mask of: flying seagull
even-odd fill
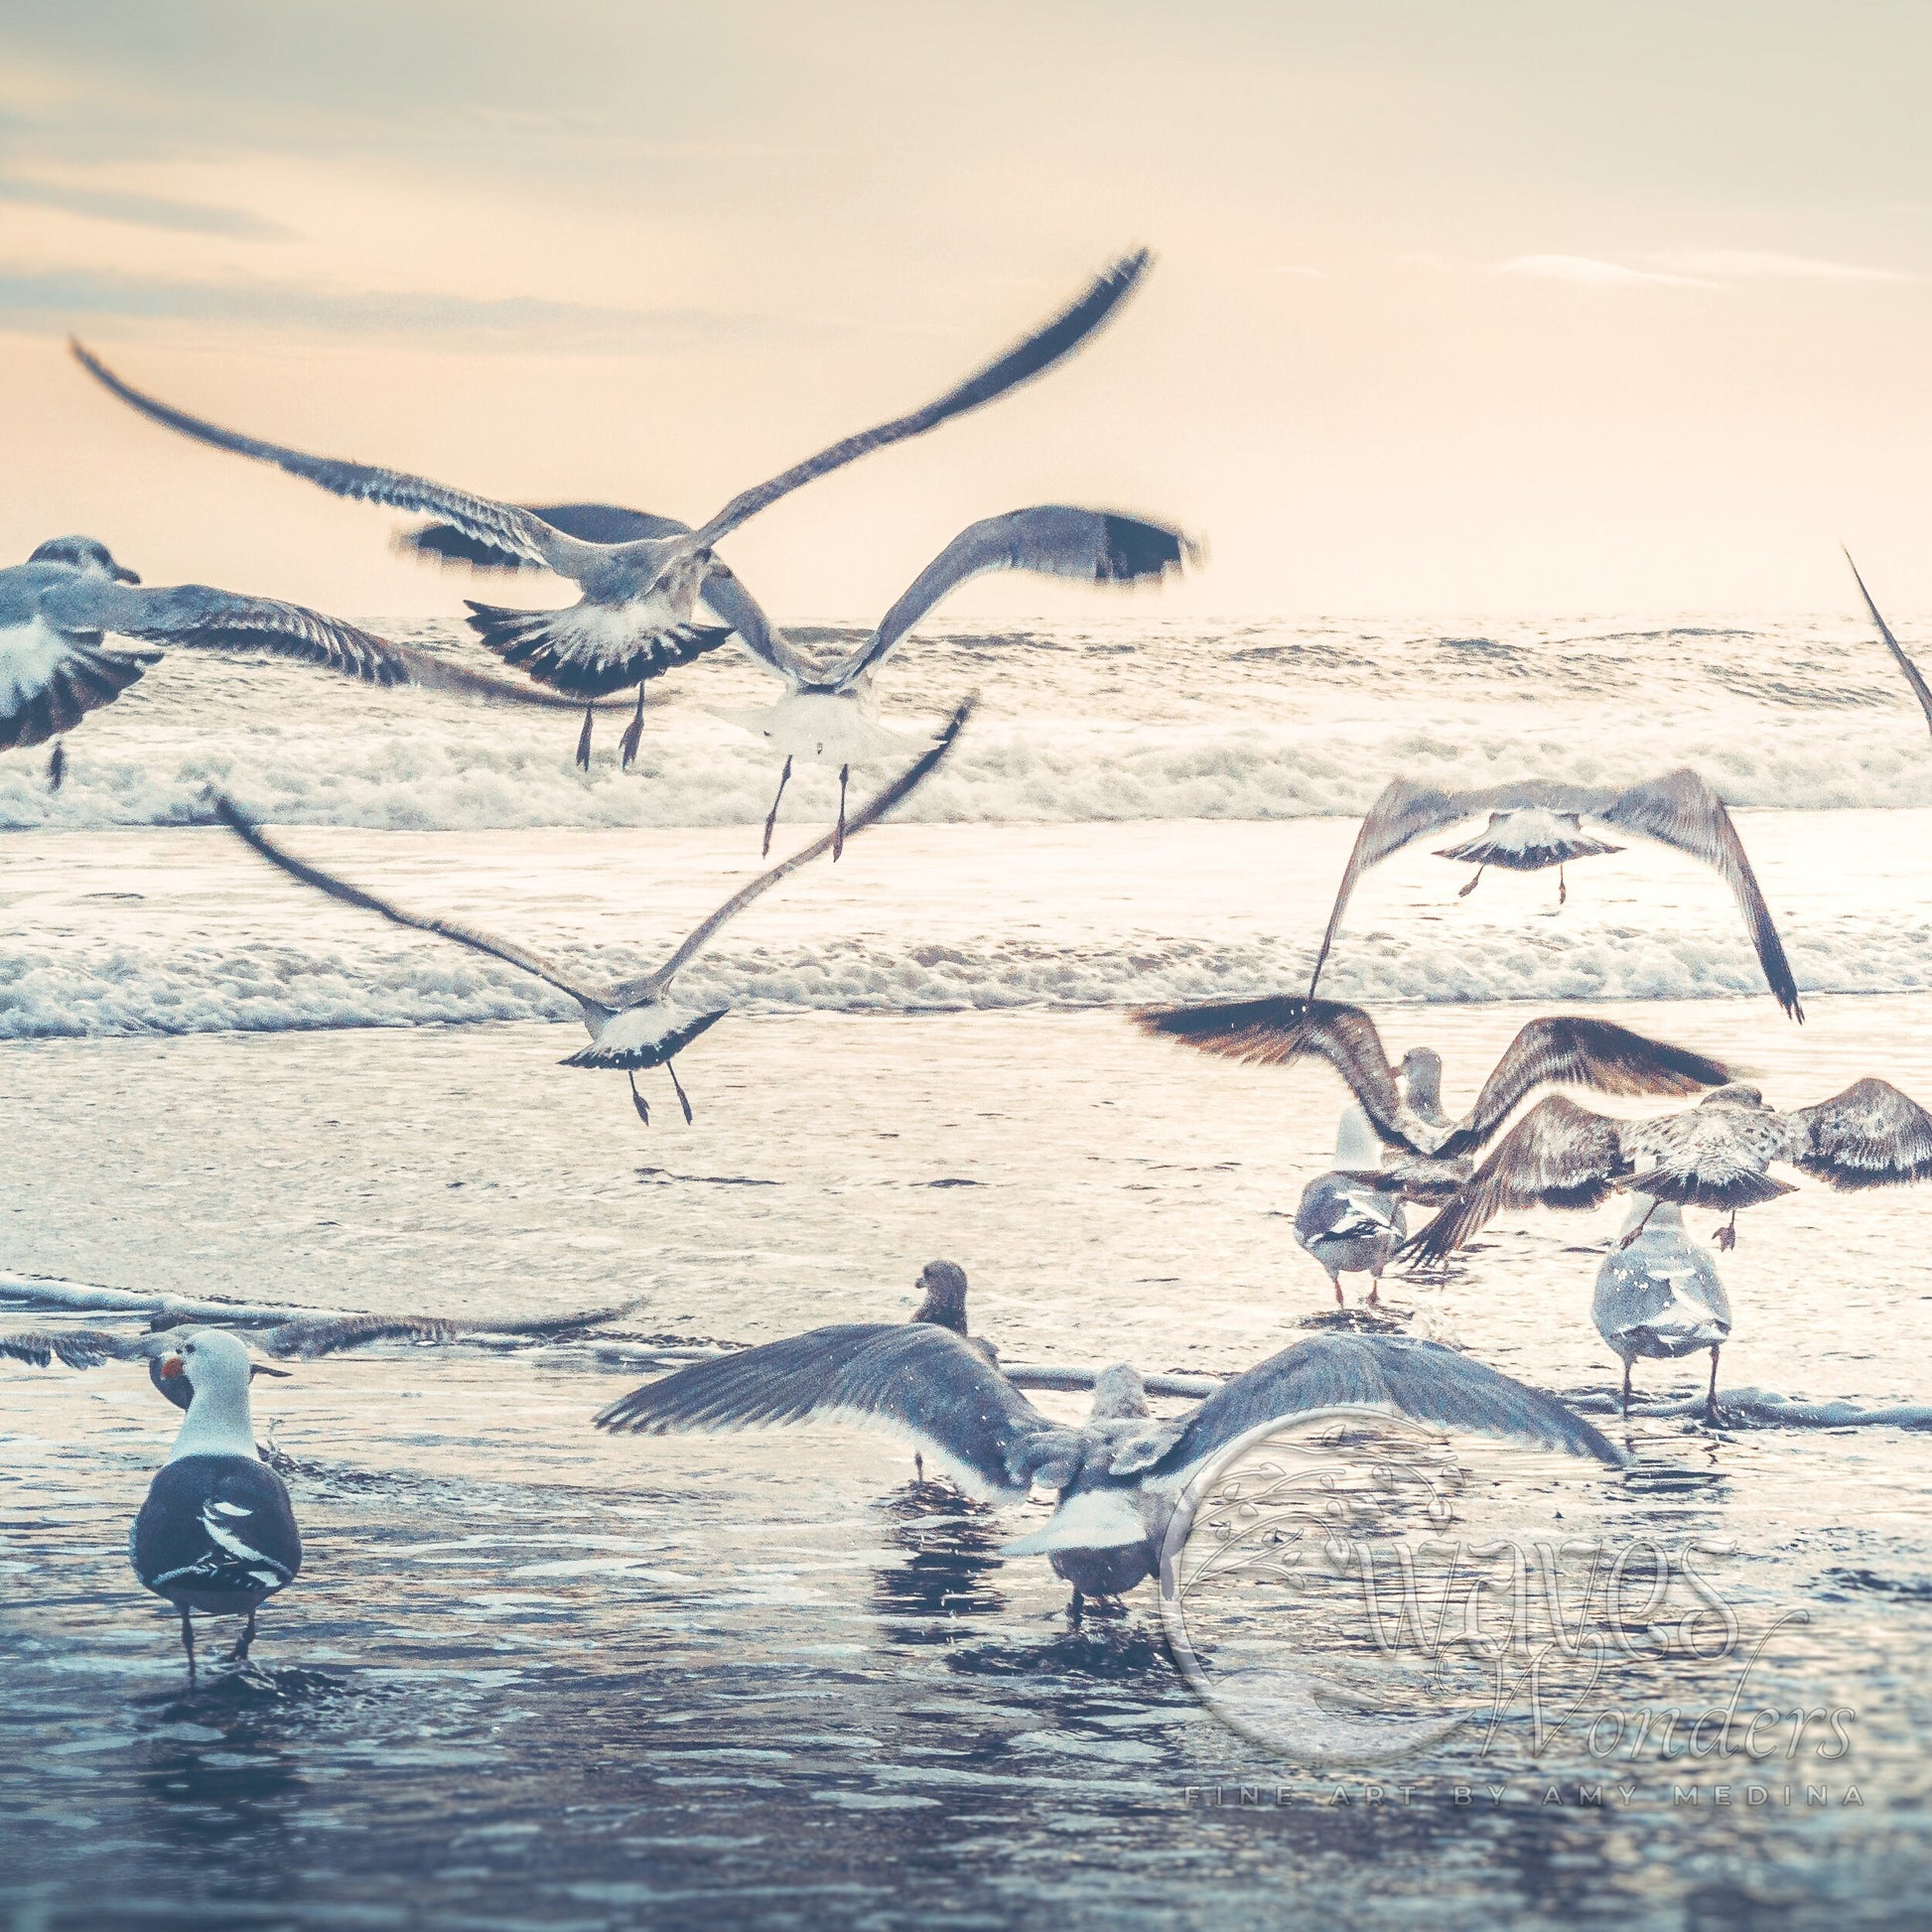
[[[71,352],[94,377],[142,414],[198,440],[279,467],[338,494],[443,518],[466,542],[546,568],[580,585],[580,602],[562,610],[524,612],[472,603],[470,622],[488,647],[541,683],[588,701],[577,760],[588,766],[592,716],[589,699],[636,686],[638,708],[624,739],[625,763],[633,757],[641,731],[646,681],[723,643],[736,622],[729,592],[730,571],[714,554],[714,547],[745,522],[799,487],[879,449],[925,433],[1004,394],[1053,366],[1102,325],[1145,275],[1153,258],[1142,249],[1117,260],[1060,313],[950,390],[918,409],[841,440],[766,482],[744,490],[697,528],[654,516],[637,536],[609,539],[573,535],[523,505],[500,502],[397,471],[311,455],[219,427],[132,388],[76,342]],[[726,622],[712,627],[695,621],[700,595]]]
[[[679,1370],[615,1402],[596,1418],[599,1428],[625,1433],[720,1432],[820,1420],[867,1426],[910,1439],[971,1494],[1020,1501],[1036,1485],[1058,1493],[1056,1512],[1042,1529],[1005,1545],[1008,1556],[1044,1555],[1073,1591],[1071,1613],[1077,1622],[1086,1596],[1116,1597],[1158,1573],[1168,1525],[1189,1480],[1218,1452],[1268,1422],[1334,1407],[1398,1414],[1447,1429],[1496,1435],[1620,1465],[1625,1458],[1599,1433],[1557,1401],[1435,1341],[1333,1332],[1306,1338],[1245,1373],[1174,1421],[1151,1417],[1141,1374],[1129,1364],[1107,1368],[1094,1382],[1092,1416],[1080,1427],[1055,1423],[1036,1410],[994,1363],[944,1327],[916,1323],[826,1328]]]
[[[523,704],[557,705],[564,701],[530,687],[463,668],[424,650],[400,645],[304,607],[196,585],[141,589],[139,577],[90,536],[65,536],[42,543],[26,563],[0,570],[0,750],[34,747],[55,738],[48,778],[58,789],[67,762],[60,738],[90,712],[113,702],[163,654],[155,648],[124,650],[106,641],[111,634],[146,645],[268,651],[376,685],[413,685]]]
[[[1612,1094],[1682,1095],[1729,1081],[1729,1070],[1714,1059],[1601,1020],[1566,1015],[1538,1018],[1521,1028],[1486,1079],[1473,1107],[1458,1121],[1441,1111],[1442,1056],[1430,1047],[1411,1047],[1392,1068],[1375,1022],[1365,1010],[1341,1003],[1278,996],[1237,1002],[1141,1009],[1131,1017],[1143,1031],[1247,1063],[1284,1064],[1312,1055],[1326,1060],[1343,1076],[1376,1134],[1391,1148],[1447,1163],[1484,1146],[1520,1102],[1541,1085],[1574,1084]]]
[[[1638,1358],[1673,1359],[1707,1348],[1712,1362],[1706,1407],[1707,1420],[1718,1421],[1717,1378],[1720,1351],[1732,1326],[1729,1305],[1710,1251],[1689,1240],[1678,1204],[1634,1193],[1624,1226],[1597,1273],[1591,1311],[1600,1336],[1623,1363],[1621,1409],[1628,1417],[1633,1362]]]
[[[1932,690],[1914,662],[1903,650],[1875,604],[1850,552],[1846,549],[1845,554],[1873,624],[1914,694],[1926,719],[1928,727],[1932,727]]]
[[[295,1580],[302,1562],[301,1542],[286,1484],[258,1455],[251,1420],[249,1390],[252,1368],[246,1349],[236,1337],[216,1328],[193,1331],[157,1365],[164,1380],[187,1375],[194,1390],[170,1455],[153,1480],[132,1529],[129,1560],[143,1586],[177,1606],[192,1684],[197,1664],[191,1612],[247,1618],[231,1660],[246,1660],[260,1603]]]
[[[1786,1013],[1802,1024],[1803,1016],[1794,978],[1769,910],[1733,823],[1718,794],[1693,770],[1681,769],[1619,789],[1531,780],[1451,793],[1395,779],[1377,797],[1364,820],[1345,869],[1310,983],[1311,1000],[1353,891],[1362,873],[1419,838],[1488,813],[1485,830],[1436,854],[1478,867],[1460,896],[1471,893],[1487,865],[1522,871],[1559,868],[1560,898],[1567,896],[1561,873],[1569,860],[1620,850],[1583,830],[1586,820],[1665,844],[1715,867],[1731,889],[1744,917],[1768,984]]]
[[[576,999],[592,1043],[564,1060],[566,1065],[626,1070],[635,1111],[647,1125],[648,1107],[635,1082],[636,1071],[662,1065],[666,1069],[688,1125],[693,1109],[672,1066],[675,1055],[727,1015],[728,1007],[699,1011],[674,1005],[669,996],[674,978],[730,920],[782,879],[830,850],[837,834],[828,833],[754,879],[697,926],[654,972],[620,983],[593,982],[531,950],[452,920],[413,912],[287,853],[226,797],[215,797],[212,807],[222,822],[257,853],[299,881],[345,902],[370,910],[398,924],[427,931],[520,969]],[[852,820],[848,836],[856,836],[906,797],[945,757],[973,709],[970,701],[960,706],[939,738]]]
[[[1467,1242],[1499,1212],[1511,1207],[1590,1208],[1625,1187],[1657,1201],[1726,1210],[1729,1218],[1715,1236],[1721,1250],[1734,1246],[1736,1211],[1795,1190],[1767,1173],[1773,1163],[1786,1163],[1843,1190],[1912,1182],[1932,1176],[1932,1115],[1882,1079],[1866,1077],[1824,1102],[1782,1113],[1766,1106],[1757,1087],[1734,1082],[1707,1094],[1695,1108],[1648,1120],[1617,1120],[1596,1114],[1559,1095],[1544,1099],[1521,1118],[1447,1206],[1406,1244],[1405,1254],[1438,1261]]]

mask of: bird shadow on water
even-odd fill
[[[1036,1644],[992,1640],[956,1650],[945,1659],[949,1668],[963,1674],[996,1677],[1050,1676],[1158,1685],[1165,1690],[1179,1681],[1164,1634],[1128,1607],[1089,1604],[1081,1626],[1061,1629]]]
[[[998,1549],[1005,1536],[996,1514],[946,1483],[922,1479],[904,1486],[878,1504],[889,1540],[902,1555],[902,1560],[883,1566],[874,1574],[874,1607],[884,1620],[889,1641],[910,1645],[954,1643],[960,1639],[959,1618],[998,1614],[1008,1601],[991,1580],[1004,1565]]]

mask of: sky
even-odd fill
[[[998,405],[797,494],[733,537],[725,554],[780,621],[870,621],[964,522],[1033,501],[1076,501],[1153,513],[1204,538],[1208,561],[1161,612],[1295,617],[1856,612],[1840,539],[1895,613],[1932,612],[1932,125],[1923,112],[1932,13],[1920,0],[1600,2],[1172,0],[708,0],[704,3],[295,0],[0,0],[0,400],[17,474],[0,506],[7,559],[69,530],[98,535],[145,576],[288,596],[350,616],[457,614],[467,582],[392,555],[394,517],[168,435],[87,384],[63,347],[75,333],[140,385],[234,427],[519,499],[600,497],[694,518],[825,442],[928,397],[1062,304],[1113,255],[1146,242],[1160,257],[1148,284],[1076,360]],[[1154,610],[1086,590],[1002,581],[961,592],[953,615]]]

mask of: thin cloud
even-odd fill
[[[1696,276],[1635,268],[1621,263],[1568,254],[1538,254],[1517,257],[1494,266],[1494,274],[1565,282],[1581,286],[1615,288],[1643,286],[1714,287],[1719,284]]]
[[[177,232],[253,239],[282,239],[294,231],[243,208],[181,201],[146,194],[0,175],[0,202],[46,207],[101,220]]]
[[[1801,280],[1844,283],[1901,283],[1922,280],[1922,276],[1894,270],[1764,251],[1719,250],[1688,252],[1656,257],[1660,261],[1692,275],[1717,277],[1727,280]]]

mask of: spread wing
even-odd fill
[[[1421,836],[1460,821],[1474,809],[1465,797],[1396,779],[1390,783],[1371,805],[1351,850],[1311,978],[1309,997],[1312,1000],[1325,962],[1356,883],[1365,871]]]
[[[581,502],[517,506],[553,528],[586,543],[608,546],[688,533],[689,525],[678,519],[605,503]],[[393,542],[396,549],[445,563],[464,563],[475,569],[514,571],[541,568],[541,562],[448,521],[429,523],[397,534]]]
[[[1791,1110],[1784,1117],[1790,1132],[1786,1158],[1802,1170],[1846,1190],[1915,1181],[1932,1176],[1932,1118],[1905,1094],[1882,1079],[1867,1076],[1816,1106]]]
[[[1450,1202],[1406,1244],[1402,1253],[1424,1260],[1439,1260],[1468,1241],[1501,1210],[1534,1205],[1582,1208],[1596,1205],[1609,1194],[1616,1179],[1629,1172],[1616,1123],[1556,1094],[1530,1109],[1502,1140]]]
[[[1714,866],[1729,886],[1742,912],[1767,981],[1784,1011],[1802,1025],[1803,1014],[1793,974],[1770,913],[1731,818],[1718,795],[1700,775],[1687,768],[1624,789],[1590,816],[1658,841]]]
[[[0,1334],[0,1355],[44,1368],[55,1360],[75,1369],[95,1367],[109,1360],[135,1360],[157,1352],[165,1353],[173,1338],[125,1337],[106,1331],[90,1329],[23,1330]]]
[[[1845,553],[1868,613],[1883,641],[1918,701],[1929,727],[1932,727],[1932,690],[1914,662],[1902,649],[1875,604],[1847,548]]]
[[[1329,1408],[1361,1408],[1400,1415],[1443,1428],[1510,1439],[1618,1465],[1626,1459],[1596,1429],[1568,1410],[1563,1403],[1441,1343],[1413,1338],[1336,1332],[1305,1338],[1237,1378],[1200,1405],[1186,1421],[1179,1438],[1157,1466],[1154,1479],[1177,1485],[1213,1455],[1264,1424]]]
[[[18,626],[0,632],[0,750],[31,748],[70,730],[89,713],[110,704],[160,658],[157,651],[128,652],[103,647],[99,628],[90,622],[64,633],[45,626]]]
[[[414,913],[301,860],[281,848],[225,796],[216,795],[211,803],[216,817],[257,854],[298,881],[340,901],[367,909],[399,925],[429,932],[515,967],[592,1006],[607,1006],[611,995],[588,984],[541,955],[455,921]]]
[[[809,681],[815,687],[843,691],[868,674],[934,606],[961,584],[989,572],[1013,570],[1099,584],[1159,581],[1196,557],[1197,549],[1182,533],[1168,526],[1118,514],[1079,507],[1048,505],[1008,512],[968,526],[911,582],[865,644]]]
[[[348,461],[314,456],[222,427],[162,402],[125,382],[75,340],[69,345],[76,360],[102,385],[146,417],[202,443],[273,465],[339,495],[444,518],[469,540],[568,576],[587,548],[521,506],[494,501],[414,475]]]
[[[612,988],[606,1002],[622,1007],[662,994],[679,970],[701,951],[725,924],[782,879],[832,849],[838,834],[829,832],[756,878],[707,917],[654,973]],[[930,748],[846,823],[843,835],[845,842],[877,822],[913,791],[947,755],[974,708],[971,698],[961,705]]]
[[[1142,1009],[1130,1016],[1148,1034],[1179,1039],[1201,1050],[1252,1064],[1286,1064],[1311,1054],[1325,1059],[1340,1072],[1382,1138],[1391,1145],[1422,1151],[1411,1138],[1415,1124],[1407,1112],[1373,1018],[1360,1007],[1284,995],[1244,1001]]]
[[[1053,366],[1102,325],[1145,275],[1153,259],[1145,248],[1122,258],[1097,277],[1071,305],[996,359],[935,400],[909,413],[846,438],[770,480],[740,493],[696,532],[697,543],[710,546],[787,493],[872,452],[924,433],[1005,394]]]
[[[1443,1159],[1452,1159],[1481,1147],[1523,1099],[1539,1085],[1570,1083],[1608,1093],[1682,1095],[1729,1081],[1731,1072],[1719,1061],[1606,1022],[1573,1016],[1555,1016],[1532,1021],[1518,1033],[1484,1085],[1472,1110],[1436,1152]]]
[[[980,1494],[1023,1495],[1031,1485],[1031,1470],[1049,1441],[1063,1436],[968,1340],[932,1323],[835,1325],[684,1368],[632,1392],[599,1413],[598,1427],[623,1433],[721,1432],[824,1420],[855,1422],[906,1437]]]

